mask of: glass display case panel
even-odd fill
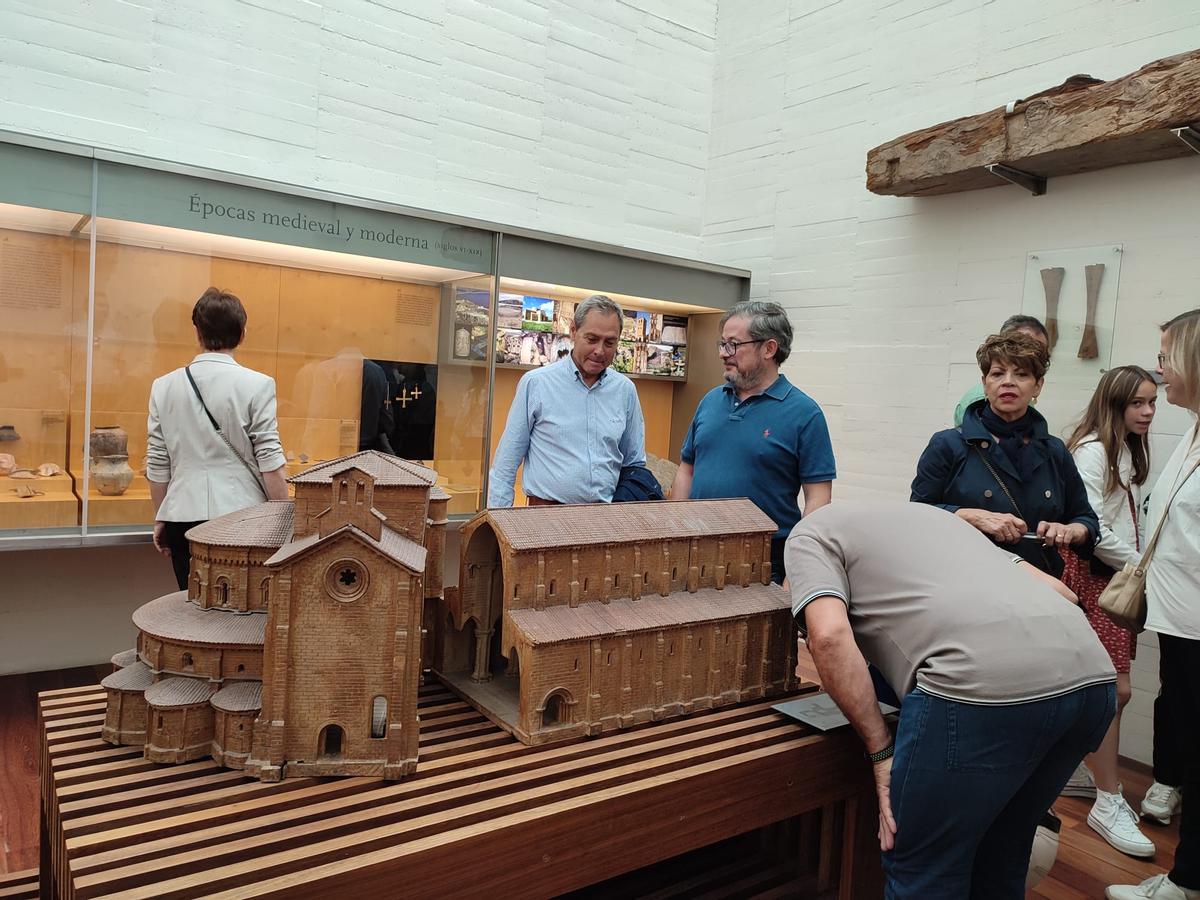
[[[389,420],[388,445],[434,467],[452,494],[452,511],[474,512],[478,505],[488,386],[486,369],[448,378],[438,372],[443,284],[478,272],[410,261],[412,255],[458,265],[442,250],[437,257],[424,245],[407,248],[389,244],[364,253],[327,249],[329,234],[309,229],[293,244],[243,237],[279,197],[271,193],[154,173],[141,179],[150,186],[146,219],[167,220],[172,212],[164,199],[179,194],[186,207],[194,194],[227,210],[256,211],[255,222],[209,216],[202,231],[109,216],[113,209],[132,215],[138,206],[127,194],[142,176],[116,166],[111,173],[100,172],[95,271],[92,406],[93,427],[118,427],[128,435],[128,464],[133,474],[128,487],[116,494],[93,482],[87,485],[89,527],[145,525],[153,520],[145,469],[148,396],[153,379],[191,361],[200,350],[190,318],[192,306],[207,286],[217,286],[239,296],[248,314],[246,337],[234,356],[240,364],[272,376],[276,383],[279,432],[290,476],[315,463],[369,448],[380,449],[380,421]],[[347,222],[372,221],[375,234],[385,225],[374,213],[298,198],[296,222],[314,222],[320,215],[346,232]],[[86,438],[72,435],[71,465],[82,471]],[[385,233],[398,235],[410,220],[397,216]],[[341,246],[362,250],[356,233]],[[272,225],[269,233],[291,238],[292,233]],[[230,234],[217,230],[231,220]]]
[[[0,145],[0,534],[11,535],[33,530],[52,529],[57,533],[77,531],[81,518],[75,478],[68,470],[67,450],[71,428],[82,427],[69,416],[72,383],[84,383],[84,364],[72,352],[73,340],[85,339],[92,190],[92,163],[88,159],[9,145]]]

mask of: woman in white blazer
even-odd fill
[[[1063,794],[1096,798],[1086,822],[1114,847],[1135,857],[1153,857],[1156,845],[1139,829],[1138,815],[1125,799],[1119,782],[1118,757],[1121,714],[1131,697],[1131,661],[1136,635],[1114,623],[1100,607],[1099,598],[1115,571],[1141,559],[1141,540],[1137,513],[1150,468],[1148,433],[1156,411],[1157,385],[1149,371],[1134,365],[1111,368],[1101,378],[1082,417],[1067,443],[1100,524],[1100,537],[1089,560],[1067,551],[1063,580],[1079,598],[1087,618],[1106,649],[1117,672],[1117,713],[1099,749],[1087,758],[1088,769],[1077,772]]]
[[[1171,872],[1157,875],[1137,886],[1115,885],[1106,889],[1107,900],[1189,900],[1200,897],[1200,757],[1192,738],[1200,724],[1200,471],[1200,424],[1186,432],[1161,472],[1150,496],[1143,531],[1150,536],[1162,524],[1158,544],[1146,571],[1147,630],[1158,634],[1161,693],[1154,710],[1157,723],[1160,710],[1174,722],[1168,735],[1155,734],[1155,743],[1165,739],[1176,745],[1169,751],[1183,760],[1181,822]],[[1168,403],[1188,410],[1194,416],[1200,413],[1200,308],[1178,315],[1163,325],[1158,365]],[[1157,763],[1160,751],[1156,745],[1156,782],[1147,793],[1160,792],[1155,801],[1163,807],[1153,817],[1168,820],[1179,804],[1179,791],[1158,781]]]
[[[154,380],[150,393],[146,458],[146,473],[155,510],[154,546],[171,560],[180,590],[186,589],[190,560],[186,531],[204,521],[267,500],[286,500],[288,496],[284,470],[285,458],[278,435],[275,382],[271,377],[239,365],[231,354],[244,338],[246,315],[242,302],[232,294],[210,287],[195,304],[191,317],[202,351],[191,363]]]

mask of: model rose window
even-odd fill
[[[325,580],[327,592],[335,599],[344,602],[349,602],[357,599],[362,596],[366,589],[369,578],[368,572],[363,565],[356,560],[348,559],[336,560],[328,569]]]

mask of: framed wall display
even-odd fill
[[[499,295],[495,355],[498,366],[534,368],[556,362],[568,354],[572,346],[570,334],[578,301],[597,291],[558,289],[541,295],[502,290]],[[620,341],[612,365],[616,370],[632,376],[681,380],[687,378],[687,316],[642,309],[632,305],[638,298],[619,299],[624,312]]]
[[[1051,339],[1051,362],[1046,385],[1038,400],[1037,408],[1046,418],[1055,433],[1067,428],[1086,406],[1102,373],[1115,363],[1111,358],[1122,261],[1122,246],[1116,243],[1089,247],[1037,250],[1026,255],[1021,313],[1034,316],[1045,323]]]

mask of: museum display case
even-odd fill
[[[68,466],[69,411],[74,387],[84,382],[78,352],[86,347],[87,302],[92,196],[92,165],[90,160],[0,144],[0,529],[69,529],[79,526],[78,474]]]
[[[236,294],[247,308],[247,330],[236,360],[275,379],[279,432],[290,476],[315,463],[371,448],[426,463],[437,471],[453,518],[477,513],[486,494],[487,463],[502,431],[517,382],[525,370],[556,361],[570,351],[570,323],[576,303],[594,293],[608,293],[628,311],[615,366],[635,379],[647,421],[647,452],[669,456],[675,389],[688,381],[690,317],[719,312],[746,294],[746,273],[526,233],[378,203],[78,147],[0,136],[0,547],[72,544],[146,538],[154,516],[146,473],[147,405],[153,379],[191,361],[200,350],[190,318],[193,302],[211,285]]]

